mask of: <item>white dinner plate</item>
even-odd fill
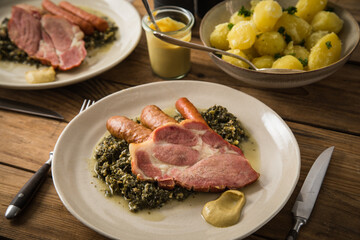
[[[141,85],[117,92],[104,98],[74,118],[64,130],[55,146],[52,170],[54,185],[63,203],[70,212],[83,223],[94,230],[108,237],[130,240],[141,239],[173,239],[218,239],[225,240],[245,237],[259,229],[279,212],[288,200],[296,185],[300,171],[300,152],[296,139],[287,125],[275,112],[258,100],[242,92],[222,85],[197,81],[168,81]],[[181,203],[172,203],[158,210],[150,211],[150,214],[134,214],[121,204],[105,197],[103,192],[99,188],[89,165],[93,150],[99,140],[106,131],[105,125],[108,118],[115,115],[124,115],[132,118],[140,115],[141,111],[146,105],[154,104],[163,109],[173,107],[179,97],[186,97],[197,107],[203,109],[217,104],[225,107],[239,118],[243,125],[258,143],[259,157],[259,164],[256,170],[261,174],[257,182],[243,189],[246,197],[246,203],[243,209],[239,223],[233,226],[225,228],[214,227],[203,220],[201,216],[201,209],[206,202],[215,199],[219,194],[202,193]]]
[[[58,71],[54,82],[34,84],[27,83],[25,79],[25,73],[30,70],[35,70],[36,66],[28,66],[0,61],[0,87],[26,90],[37,89],[45,89],[65,86],[83,81],[95,76],[113,67],[127,57],[136,47],[141,37],[141,30],[140,17],[136,9],[128,2],[124,0],[93,0],[89,1],[77,0],[72,0],[71,3],[78,6],[83,6],[99,12],[106,15],[115,22],[119,29],[116,42],[112,43],[110,48],[105,47],[105,51],[89,51],[88,55],[80,66],[68,71]],[[0,0],[0,18],[1,22],[5,17],[11,18],[11,6],[21,3],[29,4],[34,6],[41,7],[42,0]],[[62,0],[53,0],[55,4]]]

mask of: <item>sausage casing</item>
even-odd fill
[[[42,7],[49,12],[55,15],[61,16],[68,20],[70,22],[80,27],[80,28],[85,34],[90,35],[94,32],[94,29],[92,25],[86,21],[75,15],[59,7],[55,4],[49,0],[43,0],[42,3]]]
[[[197,109],[187,98],[183,97],[183,98],[178,99],[175,104],[176,109],[177,109],[182,116],[186,119],[196,120],[197,121],[205,123],[207,126],[207,123],[201,115]]]
[[[64,9],[81,18],[89,23],[93,26],[98,30],[103,32],[107,30],[109,26],[107,21],[95,15],[81,9],[77,7],[66,1],[63,1],[59,3],[59,6]]]
[[[141,125],[137,123],[130,119],[123,116],[113,116],[107,120],[106,126],[108,131],[115,137],[123,139],[129,143],[140,143],[146,141],[149,137],[152,131],[152,130]]]
[[[170,122],[174,123],[178,122],[173,118],[164,113],[161,109],[154,105],[147,105],[142,111],[140,116],[140,120],[143,125],[153,130],[165,124]]]

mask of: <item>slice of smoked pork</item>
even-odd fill
[[[256,181],[259,175],[251,166],[240,149],[226,142],[221,136],[216,133],[205,124],[194,120],[185,120],[179,124],[173,123],[169,123],[154,130],[146,142],[135,144],[130,144],[132,172],[141,180],[156,180],[161,188],[173,189],[175,185],[179,185],[190,190],[206,192],[218,192],[227,189],[238,189]]]
[[[20,4],[12,7],[12,15],[9,21],[8,26],[9,36],[12,42],[16,44],[18,48],[23,50],[32,58],[40,60],[44,64],[48,64],[61,70],[68,70],[80,65],[86,56],[85,44],[83,40],[84,35],[78,26],[74,25],[65,19],[61,17],[48,14],[42,15],[43,11],[33,6],[24,4]]]
[[[42,26],[51,39],[55,48],[59,61],[59,66],[58,66],[60,70],[68,70],[75,67],[80,65],[85,58],[87,54],[85,47],[85,44],[83,40],[84,34],[77,25],[72,24],[63,17],[46,14],[42,17],[41,22]]]
[[[45,32],[43,28],[42,27],[41,34],[42,38],[39,43],[39,48],[38,50],[32,57],[39,60],[44,64],[48,65],[52,65],[54,68],[58,68],[59,64],[60,64],[56,51],[55,47],[49,35]]]
[[[41,10],[34,7],[30,5],[23,4],[19,4],[12,7],[11,17],[8,23],[8,32],[10,40],[15,43],[17,47],[23,50],[30,56],[35,55],[39,48],[39,44],[42,37],[40,20],[41,18]]]

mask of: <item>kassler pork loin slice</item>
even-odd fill
[[[39,43],[42,37],[41,34],[41,22],[40,24],[41,16],[41,10],[37,8],[30,5],[24,4],[19,4],[12,7],[12,15],[8,23],[8,31],[9,37],[13,43],[17,44],[17,47],[25,51],[28,55],[32,56],[35,55],[39,48]]]
[[[43,10],[27,4],[19,4],[12,7],[12,14],[8,24],[8,31],[10,40],[15,43],[18,48],[23,50],[32,58],[40,60],[44,64],[52,65],[55,68],[62,70],[68,70],[80,65],[85,58],[87,53],[85,48],[85,44],[83,40],[84,34],[79,27],[71,23],[64,18],[48,14],[44,14]]]
[[[132,172],[140,179],[145,180],[153,180],[157,181],[160,187],[171,189],[176,185],[179,185],[190,190],[206,192],[210,191],[215,192],[222,191],[226,189],[236,189],[241,188],[257,180],[260,175],[251,166],[239,148],[226,142],[223,138],[202,122],[194,120],[185,120],[180,123],[169,123],[154,130],[147,141],[140,143],[133,143],[129,146],[131,157]]]
[[[41,20],[42,27],[51,39],[57,56],[59,60],[59,64],[58,68],[61,70],[68,70],[75,67],[80,65],[86,56],[87,52],[85,48],[85,43],[83,40],[84,34],[77,25],[71,23],[63,17],[45,14]]]

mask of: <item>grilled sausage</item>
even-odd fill
[[[175,104],[175,106],[176,108],[185,119],[189,119],[194,120],[205,123],[207,126],[207,123],[201,115],[196,108],[187,98],[183,97],[183,98],[178,99]]]
[[[49,12],[55,15],[61,16],[68,20],[70,22],[74,24],[79,26],[80,28],[85,34],[90,35],[94,32],[94,29],[92,25],[81,18],[59,7],[55,4],[49,0],[43,0],[42,3],[42,7]]]
[[[77,7],[66,1],[63,1],[59,3],[59,6],[65,10],[81,18],[89,23],[93,26],[98,30],[103,32],[107,30],[109,26],[107,21],[95,15],[81,9]]]
[[[141,123],[145,126],[153,130],[165,124],[170,122],[174,123],[178,122],[173,118],[164,113],[161,109],[154,105],[148,105],[142,110],[140,118]]]
[[[113,116],[107,120],[106,126],[108,131],[114,136],[125,140],[129,143],[140,143],[146,141],[152,132],[153,131],[133,121],[132,120],[122,116]]]

